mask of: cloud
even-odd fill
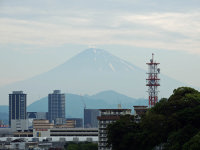
[[[1,77],[0,82],[0,87],[2,87],[6,85],[11,84],[11,83],[24,80],[23,78],[15,77],[16,78],[8,77]]]
[[[0,12],[4,16],[0,18],[0,44],[22,44],[39,47],[40,46],[46,47],[57,46],[67,44],[82,44],[89,45],[91,42],[97,45],[112,44],[127,45],[140,47],[173,50],[182,50],[194,53],[200,53],[199,49],[200,45],[199,39],[200,35],[200,13],[197,11],[190,11],[185,13],[181,12],[150,12],[146,13],[132,12],[116,11],[95,11],[87,9],[81,10],[65,9],[57,10],[54,12],[47,10],[29,8],[19,7],[14,7],[11,12],[7,12],[12,8],[8,7]]]

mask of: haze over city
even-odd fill
[[[200,0],[0,0],[0,126],[0,149],[19,149],[96,150],[195,150],[200,149],[200,68]]]
[[[142,69],[147,70],[146,62],[151,58],[151,54],[155,52],[155,59],[161,63],[161,73],[189,86],[195,87],[199,87],[200,81],[198,78],[200,74],[199,68],[200,52],[199,48],[200,44],[199,39],[200,32],[199,30],[200,24],[199,1],[195,0],[174,0],[162,1],[144,0],[140,1],[136,0],[111,0],[95,1],[87,0],[83,1],[79,0],[74,2],[61,0],[57,1],[49,0],[40,1],[28,0],[15,1],[7,0],[0,0],[0,64],[1,70],[0,87],[5,87],[6,85],[25,80],[46,72],[64,63],[74,56],[89,48],[103,49],[112,54]],[[88,91],[78,91],[72,90],[70,86],[66,85],[65,93],[66,91],[79,94],[95,94],[95,92]],[[141,97],[147,96],[144,78],[144,93]],[[48,93],[42,94],[37,93],[38,99]],[[0,101],[6,105],[5,99]],[[8,93],[4,93],[4,97],[8,96]],[[140,97],[133,94],[132,97]]]

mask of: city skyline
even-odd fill
[[[42,148],[49,149],[92,149],[96,150],[147,149],[200,149],[199,143],[200,130],[199,126],[200,108],[200,66],[200,0],[170,0],[166,1],[156,0],[44,0],[0,0],[0,114],[0,149],[38,149]]]

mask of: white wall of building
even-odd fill
[[[23,130],[28,130],[28,120],[26,119],[21,119],[19,120],[11,120],[11,131],[14,132],[19,131],[17,130],[25,131]]]
[[[33,137],[50,137],[50,129],[33,129]]]

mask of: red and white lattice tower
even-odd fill
[[[158,99],[158,86],[160,86],[160,82],[159,82],[160,80],[158,76],[159,73],[160,75],[160,68],[159,70],[158,65],[161,63],[156,63],[154,60],[154,54],[152,54],[152,58],[149,63],[145,63],[148,65],[148,73],[147,71],[148,78],[146,80],[146,86],[148,86],[149,102],[149,106],[150,108],[154,106],[157,103]]]

